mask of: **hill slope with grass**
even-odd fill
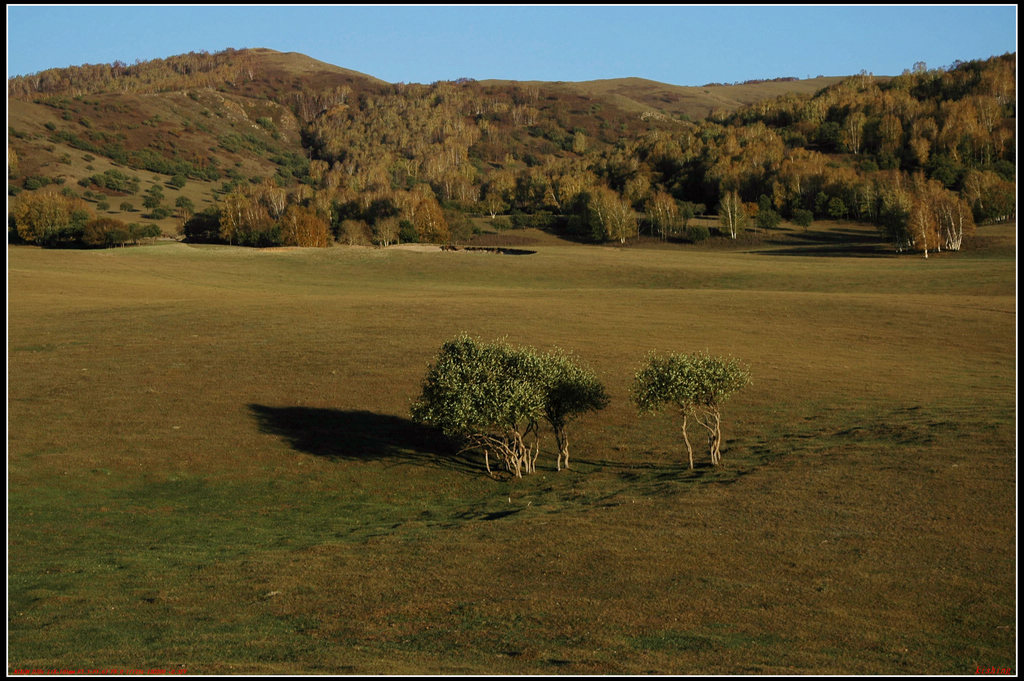
[[[89,219],[154,222],[167,234],[250,245],[382,244],[400,241],[462,242],[472,235],[472,218],[484,215],[596,242],[625,241],[641,233],[686,236],[688,215],[729,213],[723,230],[733,236],[746,225],[769,229],[780,220],[853,219],[878,226],[897,251],[956,250],[976,224],[1009,220],[1015,216],[1015,56],[1009,55],[889,78],[861,74],[848,78],[789,79],[684,88],[638,78],[568,83],[458,80],[424,84],[393,83],[295,54],[258,49],[182,55],[129,66],[121,63],[50,70],[9,80],[9,197],[43,191],[52,204],[41,213],[66,215],[61,224],[33,225],[29,206],[14,216],[14,237],[46,245],[81,243]]]

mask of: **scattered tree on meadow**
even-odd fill
[[[443,344],[423,383],[421,396],[412,406],[413,420],[438,428],[448,436],[460,439],[470,448],[482,451],[489,474],[491,454],[511,473],[518,477],[535,471],[539,453],[538,424],[546,419],[554,431],[558,449],[557,468],[569,467],[568,425],[583,414],[604,408],[608,400],[604,388],[592,372],[578,364],[572,356],[559,350],[541,354],[531,348],[514,348],[504,343],[482,343],[465,335]]]
[[[737,360],[712,357],[702,352],[691,355],[671,354],[667,356],[650,355],[646,364],[636,373],[632,389],[632,400],[641,413],[654,413],[669,405],[678,409],[683,418],[682,432],[688,455],[690,468],[694,468],[693,451],[687,433],[688,421],[691,417],[707,430],[711,464],[721,464],[721,407],[730,395],[749,383],[749,372]]]
[[[602,410],[608,403],[609,399],[604,387],[593,372],[580,365],[572,356],[560,350],[542,355],[542,379],[544,387],[544,415],[554,433],[558,450],[556,469],[569,468],[569,442],[567,428],[570,422],[589,412]]]
[[[492,454],[511,473],[518,477],[533,471],[539,448],[536,442],[527,443],[528,436],[536,434],[538,423],[543,414],[544,396],[540,381],[540,362],[535,356],[515,350],[504,344],[484,344],[465,336],[444,343],[424,380],[421,396],[412,406],[412,416],[415,421],[438,428],[446,435],[463,440],[469,449],[483,450],[486,469],[491,473],[490,458]]]

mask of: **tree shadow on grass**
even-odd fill
[[[249,408],[263,432],[281,437],[297,451],[334,460],[380,461],[439,467],[477,475],[484,469],[483,463],[460,451],[455,443],[436,430],[400,417],[363,411],[347,411],[319,408],[297,407],[274,407],[250,403]]]
[[[762,255],[834,257],[868,257],[872,258],[895,257],[896,253],[891,245],[878,239],[876,235],[852,229],[831,229],[827,230],[808,230],[798,234],[792,233],[774,238],[769,232],[763,243],[768,246],[788,246],[788,248],[775,248],[751,251],[755,254]]]

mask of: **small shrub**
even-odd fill
[[[710,237],[710,232],[707,227],[700,225],[693,225],[686,228],[685,235],[688,240],[693,243],[699,243],[706,240]]]

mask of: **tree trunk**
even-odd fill
[[[567,434],[561,429],[555,429],[556,442],[558,449],[557,469],[558,471],[562,470],[562,464],[564,460],[564,469],[569,469],[569,444]]]
[[[692,446],[688,438],[687,429],[687,421],[688,417],[685,413],[683,417],[682,434],[687,448],[689,464],[689,469],[694,470],[694,463]]]

